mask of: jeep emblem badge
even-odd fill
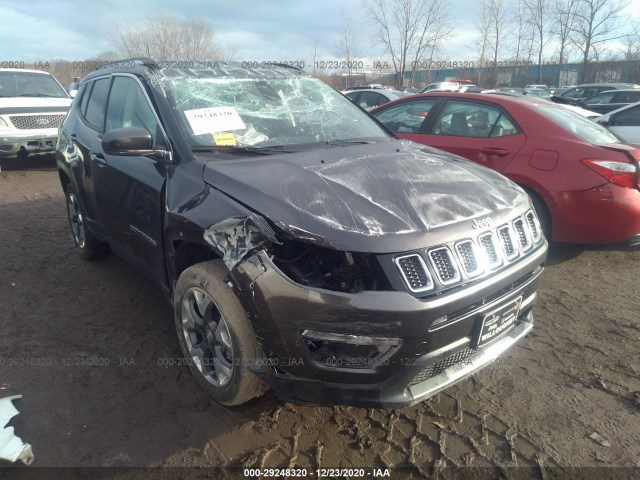
[[[473,227],[474,229],[487,228],[491,228],[492,226],[492,220],[489,216],[481,219],[474,219],[473,222]]]

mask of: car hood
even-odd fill
[[[5,113],[17,113],[37,111],[33,109],[41,109],[38,111],[67,111],[72,102],[71,98],[34,97],[9,97],[7,98],[0,98],[0,114]]]
[[[494,223],[511,216],[516,208],[528,209],[528,198],[518,186],[499,174],[462,158],[434,149],[406,141],[339,147],[246,159],[205,161],[204,172],[205,182],[262,215],[292,237],[342,250],[383,253],[409,250],[470,234],[473,219],[489,216]]]

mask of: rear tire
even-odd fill
[[[199,386],[219,403],[229,406],[238,405],[263,394],[267,387],[257,375],[250,371],[250,367],[262,358],[262,352],[243,308],[236,296],[225,280],[228,271],[221,259],[195,264],[187,269],[179,276],[174,295],[174,316],[178,337],[185,361]]]
[[[65,190],[68,217],[71,231],[74,241],[79,250],[80,255],[85,259],[90,260],[102,258],[109,254],[110,250],[109,245],[96,239],[88,229],[85,222],[85,211],[75,190],[72,184],[68,183]]]

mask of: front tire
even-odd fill
[[[264,393],[266,387],[259,377],[250,371],[250,367],[261,358],[261,350],[241,304],[225,280],[228,272],[222,260],[213,260],[194,265],[185,270],[179,277],[174,295],[174,317],[180,345],[186,362],[200,387],[219,403],[230,406],[241,404]]]
[[[68,183],[65,190],[66,201],[68,218],[71,231],[74,241],[79,250],[81,256],[88,260],[92,260],[102,258],[109,254],[110,250],[109,245],[96,239],[88,229],[85,222],[85,214],[79,198],[72,184]]]

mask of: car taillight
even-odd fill
[[[585,159],[581,161],[589,167],[612,183],[623,187],[630,188],[640,187],[640,185],[636,185],[637,168],[634,164],[618,161]]]

